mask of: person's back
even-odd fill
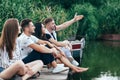
[[[18,20],[16,19],[8,19],[5,23],[3,28],[0,40],[0,51],[1,61],[0,59],[1,63],[0,67],[6,68],[10,66],[12,63],[16,62],[16,61],[21,59],[20,55],[20,51],[18,45],[16,44],[18,44],[16,40],[19,30],[18,25]]]

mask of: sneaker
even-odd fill
[[[0,80],[5,80],[1,78],[0,78]]]
[[[57,64],[57,66],[65,67],[64,66],[64,64]]]
[[[22,77],[18,77],[13,80],[22,80]]]
[[[52,67],[48,69],[48,72],[52,72],[54,68]],[[57,64],[57,66],[62,67],[64,67],[64,64]]]
[[[52,72],[54,68],[52,67],[48,69],[48,72]]]
[[[22,80],[22,77],[18,75],[16,75],[10,80]]]
[[[71,62],[74,66],[78,66],[80,64],[75,60],[74,60]]]
[[[69,69],[70,68],[66,67],[57,66],[57,67],[53,69],[52,73],[56,74],[57,73],[63,72]]]

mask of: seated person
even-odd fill
[[[19,75],[22,77],[19,77],[15,80],[25,80],[29,78],[39,71],[40,70],[42,69],[43,65],[42,61],[38,60],[34,61],[30,63],[24,64],[22,60],[21,61],[21,56],[17,41],[16,39],[17,39],[18,34],[20,31],[19,24],[17,19],[11,18],[13,19],[8,19],[5,23],[3,27],[3,28],[0,40],[0,78],[4,79],[2,80],[7,80],[12,78],[15,75]]]
[[[61,49],[65,54],[66,56],[73,65],[77,66],[80,64],[72,57],[71,50],[71,43],[70,45],[69,41],[65,40],[66,41],[57,41],[56,30],[55,32],[56,27],[53,19],[51,18],[47,18],[44,22],[44,23],[46,27],[45,33],[48,40],[52,43],[59,47],[61,47]]]
[[[75,66],[71,64],[67,58],[65,56],[63,52],[64,51],[62,51],[57,47],[54,45],[57,50],[60,51],[60,54],[57,54],[61,56],[62,57],[58,57],[59,60],[66,65],[77,72],[80,72],[76,70],[81,69],[80,73],[82,70],[84,71],[88,69],[89,68],[80,68]],[[45,29],[46,28],[42,27],[41,23],[36,23],[35,26],[35,33],[34,34],[37,38],[42,39],[48,41],[49,41],[46,37],[45,33],[44,35]],[[72,66],[72,67],[71,68],[71,66]]]
[[[42,41],[44,40],[39,39],[36,37],[32,35],[35,31],[34,32],[35,27],[33,23],[32,24],[32,20],[28,19],[24,19],[21,23],[21,25],[23,32],[19,37],[18,39],[19,41],[19,45],[21,49],[21,54],[24,59],[23,58],[23,62],[27,63],[35,60],[42,60],[44,64],[48,64],[53,62],[53,61],[55,62],[54,58],[53,54],[54,55],[60,59],[61,61],[75,72],[82,72],[88,70],[88,68],[83,68],[77,67],[71,64],[67,58],[61,55],[63,53],[59,51],[60,54],[58,54],[58,50],[56,50],[56,48],[51,44],[47,41]],[[67,68],[63,68],[63,65],[61,69],[60,67],[56,69],[63,71],[69,69]],[[42,45],[47,43],[50,47],[52,47],[51,49],[46,47],[47,46]],[[55,68],[56,66],[51,65]],[[45,56],[45,54],[47,55],[49,56]]]
[[[70,49],[70,45],[71,46],[69,42],[70,41],[64,40],[66,41],[57,41],[57,36],[56,31],[59,31],[69,26],[73,23],[74,23],[74,21],[77,17],[79,21],[80,18],[81,20],[81,16],[75,16],[75,19],[73,19],[64,23],[60,25],[56,26],[55,22],[53,18],[49,18],[45,19],[44,24],[46,28],[45,32],[47,36],[46,36],[50,42],[54,44],[59,47],[61,47],[61,49],[65,54],[66,56],[70,61],[73,65],[78,66],[79,64],[72,56]]]
[[[55,73],[57,73],[68,70],[69,69],[63,66],[59,65],[57,65],[57,63],[55,62],[55,58],[54,60],[53,54],[55,55],[57,52],[55,48],[52,48],[50,49],[43,45],[46,44],[48,44],[51,48],[53,45],[49,43],[51,42],[41,40],[32,35],[33,32],[34,34],[34,30],[35,28],[32,22],[32,20],[28,19],[24,19],[21,23],[21,25],[23,32],[18,38],[19,45],[21,49],[21,56],[23,60],[24,63],[28,63],[35,60],[42,60],[45,65],[47,65],[52,64],[53,70],[50,72]]]

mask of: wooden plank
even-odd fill
[[[49,73],[47,68],[43,68],[43,70],[41,72],[40,78],[39,76],[37,79],[29,79],[32,80],[66,80],[68,75],[69,70],[56,74],[52,74],[50,71]]]

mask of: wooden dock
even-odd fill
[[[49,73],[47,68],[43,68],[43,70],[41,72],[40,78],[39,76],[37,79],[28,79],[31,80],[66,80],[68,75],[69,70],[67,70],[67,71],[56,74],[52,74],[50,71]]]

